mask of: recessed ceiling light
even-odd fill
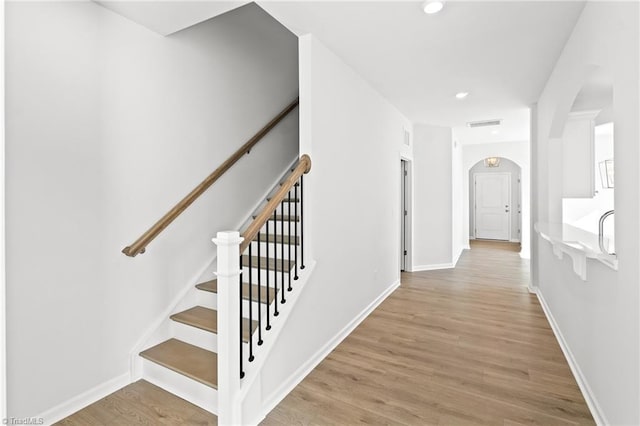
[[[455,95],[455,97],[458,99],[463,99],[467,97],[469,93],[467,92],[460,92]]]
[[[429,14],[433,14],[437,13],[442,10],[443,6],[443,2],[439,1],[426,1],[423,3],[423,7],[424,13]]]

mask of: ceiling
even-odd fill
[[[537,100],[584,6],[584,2],[568,1],[491,2],[479,1],[464,2],[448,1],[440,13],[433,15],[423,14],[420,2],[407,1],[383,2],[374,1],[344,2],[283,2],[265,1],[258,4],[298,35],[312,33],[348,64],[413,122],[460,128],[456,134],[461,143],[529,140],[529,121],[528,106]],[[503,122],[497,135],[486,129],[466,129],[466,122],[501,118]],[[462,91],[470,93],[466,99],[457,100],[455,94]]]
[[[191,1],[187,0],[177,1],[164,1],[144,0],[140,1],[120,0],[93,0],[97,3],[161,35],[165,36],[221,14],[247,3],[249,1]]]
[[[340,57],[413,122],[452,127],[456,129],[456,136],[462,144],[525,140],[529,138],[529,105],[536,102],[584,6],[584,1],[446,1],[444,9],[436,15],[427,15],[422,12],[420,1],[276,1],[265,0],[257,3],[297,35],[312,33]],[[164,36],[248,3],[244,1],[209,0],[195,1],[125,1],[99,0],[100,4]],[[499,118],[503,121],[497,133],[495,128],[468,129],[465,124],[470,121],[479,121]],[[470,93],[466,99],[457,100],[455,94],[462,91]]]

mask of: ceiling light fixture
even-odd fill
[[[489,157],[484,160],[485,167],[493,168],[494,167],[499,167],[500,163],[500,158],[498,157]]]
[[[429,14],[433,14],[437,13],[441,11],[443,7],[443,2],[439,1],[426,1],[423,3],[423,7],[424,13]]]
[[[467,92],[460,92],[455,95],[455,97],[458,99],[463,99],[467,97],[469,93]]]

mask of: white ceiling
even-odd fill
[[[141,1],[119,0],[93,0],[97,3],[161,35],[168,35],[231,10],[250,2],[246,1],[217,0],[213,1],[161,1],[145,0]]]
[[[312,33],[355,70],[413,122],[455,127],[461,143],[529,140],[529,121],[528,106],[537,100],[584,6],[584,2],[568,1],[491,2],[479,1],[466,2],[448,1],[440,14],[426,15],[421,11],[421,2],[406,1],[386,2],[371,1],[337,2],[262,1],[258,4],[298,35]],[[502,118],[503,123],[497,136],[486,129],[465,129],[466,122]],[[465,100],[456,99],[455,94],[461,91],[470,92]]]
[[[297,35],[312,33],[339,56],[413,122],[453,127],[459,142],[464,144],[524,140],[529,138],[529,121],[528,106],[536,101],[584,5],[584,1],[446,1],[443,11],[435,15],[425,15],[421,9],[422,1],[276,1],[265,0],[257,3]],[[249,2],[224,0],[178,1],[130,1],[96,0],[104,6],[165,36]],[[494,128],[468,129],[465,122],[502,118],[503,122],[497,134],[491,132]],[[455,94],[461,91],[470,92],[465,100],[456,99]]]

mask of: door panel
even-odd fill
[[[475,175],[475,234],[476,238],[486,239],[509,240],[510,236],[511,184],[511,177],[510,173],[480,173]]]
[[[400,254],[401,258],[401,271],[405,271],[407,264],[407,219],[408,205],[407,188],[408,190],[407,179],[408,172],[407,169],[407,161],[401,159],[401,248],[400,246],[401,252]]]

